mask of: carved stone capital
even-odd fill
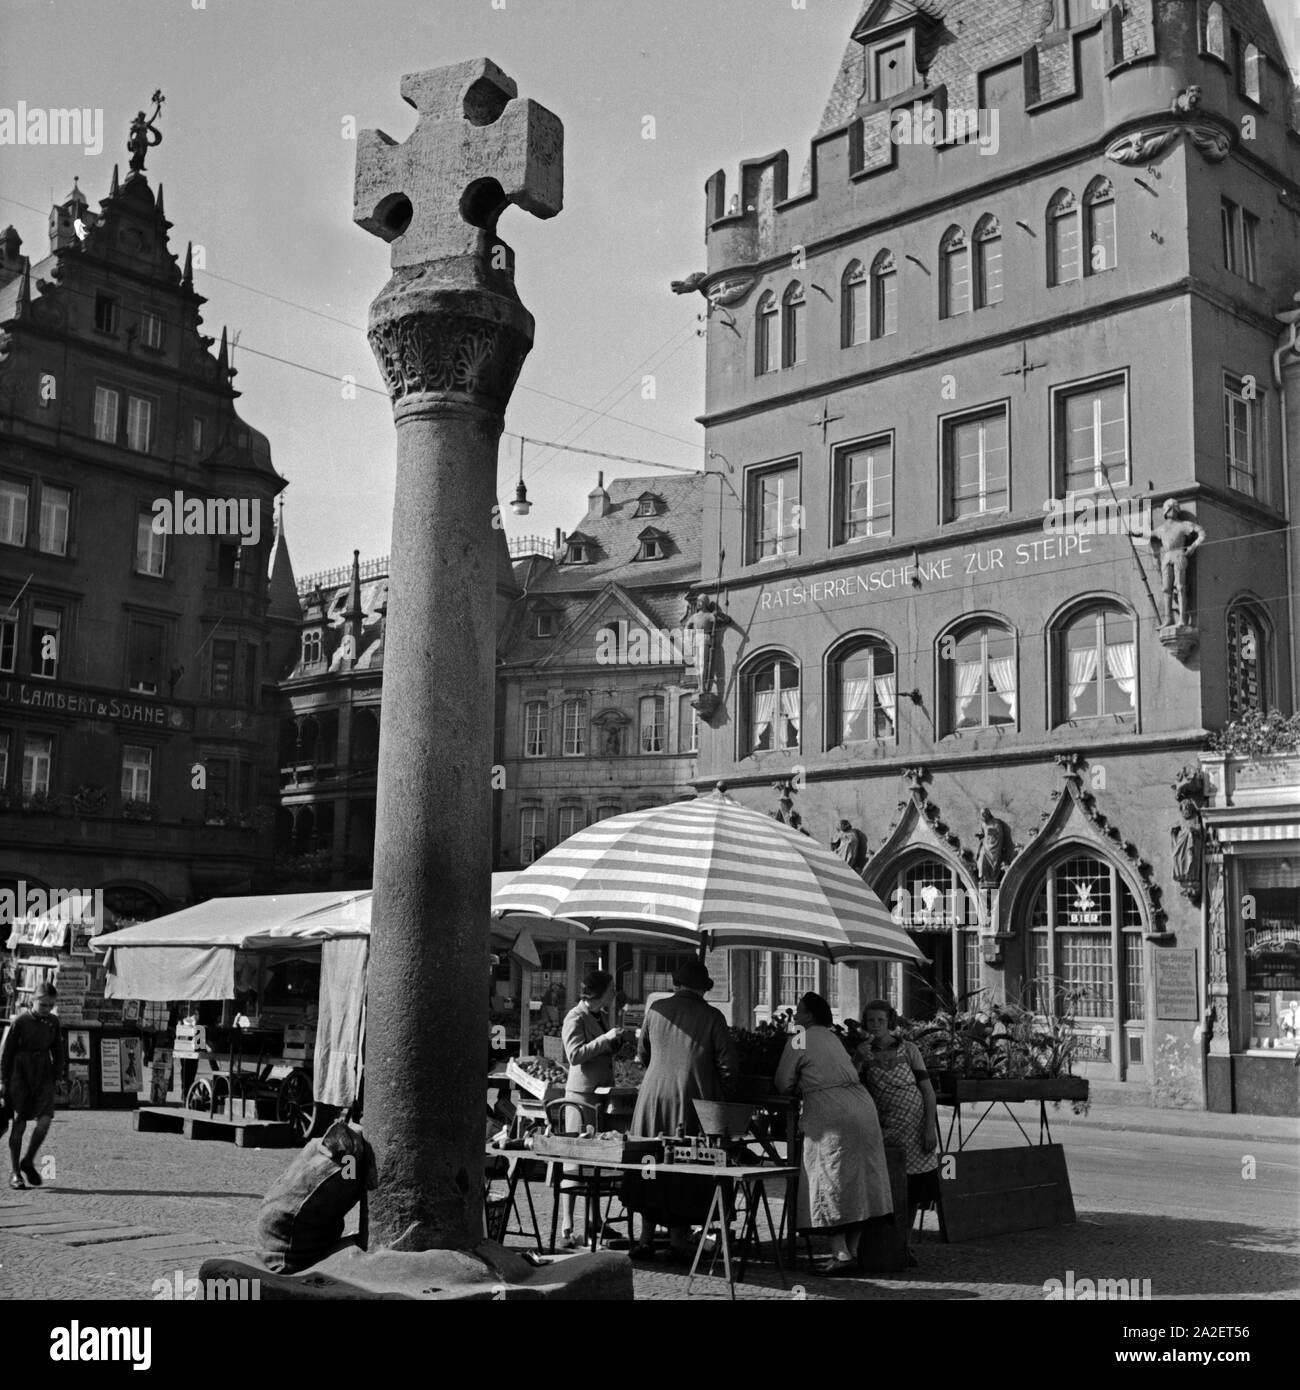
[[[1171,122],[1165,121],[1125,134],[1110,143],[1105,152],[1107,158],[1124,165],[1143,165],[1151,163],[1170,148],[1183,135],[1188,140],[1209,163],[1217,163],[1226,158],[1231,148],[1231,137],[1217,126],[1206,123]]]
[[[398,271],[371,306],[368,338],[394,406],[441,400],[473,405],[497,414],[503,413],[533,340],[533,319],[507,285],[472,284],[461,287],[439,276],[434,282],[421,269],[413,272]]]
[[[1181,624],[1162,625],[1157,631],[1157,636],[1162,645],[1180,662],[1185,662],[1199,646],[1199,631],[1194,627]]]

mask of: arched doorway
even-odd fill
[[[1148,1081],[1147,1032],[1146,924],[1141,903],[1115,863],[1078,845],[1061,851],[1039,874],[1018,908],[1016,920],[1024,968],[1024,1002],[1044,1015],[1073,1017],[1080,1040],[1074,1059],[1089,1061],[1089,1074],[1099,1079]]]
[[[904,927],[929,960],[928,964],[910,963],[880,972],[887,999],[909,1020],[923,1020],[954,1006],[967,1007],[983,988],[983,978],[977,905],[969,884],[955,865],[934,853],[913,853],[874,885],[896,923]]]

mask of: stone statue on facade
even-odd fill
[[[1168,499],[1162,509],[1163,522],[1148,538],[1153,552],[1158,552],[1164,595],[1164,623],[1166,627],[1190,627],[1189,583],[1191,557],[1206,539],[1206,532],[1199,524],[1183,516],[1180,506],[1174,499]]]
[[[731,620],[719,610],[714,600],[707,595],[699,594],[690,606],[684,624],[685,628],[693,633],[697,694],[692,704],[704,719],[708,720],[716,710],[719,700],[713,688],[718,629]]]
[[[830,846],[855,872],[860,873],[865,866],[868,856],[868,847],[866,835],[846,819],[840,819],[837,834],[831,839]]]
[[[152,116],[146,119],[144,111],[140,111],[131,123],[127,146],[130,156],[129,166],[131,174],[143,173],[147,151],[161,143],[162,135],[155,127],[165,98],[160,90],[156,90],[151,98],[155,104]]]
[[[980,845],[976,858],[978,881],[982,887],[997,887],[1004,869],[1010,857],[1010,832],[1006,823],[994,816],[990,808],[984,807],[981,812],[981,828],[978,834]]]
[[[1180,822],[1170,829],[1173,875],[1183,894],[1195,905],[1199,905],[1201,893],[1203,844],[1204,837],[1199,809],[1193,800],[1186,798],[1179,800]]]

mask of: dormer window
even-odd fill
[[[655,494],[645,493],[639,498],[635,516],[640,517],[651,517],[659,515],[661,510],[661,501]]]
[[[899,94],[913,85],[910,35],[904,38],[882,43],[869,49],[868,56],[869,89],[873,100],[882,101]]]
[[[538,638],[550,638],[556,636],[557,624],[555,612],[547,610],[534,613],[534,630],[533,635]]]
[[[563,559],[563,564],[591,564],[594,558],[595,544],[591,539],[580,533],[573,533],[566,542]]]
[[[653,528],[647,528],[639,535],[639,549],[636,557],[637,561],[658,560],[665,558],[667,552],[666,547],[667,537],[661,532]]]
[[[918,47],[933,39],[942,23],[936,0],[878,0],[866,12],[853,34],[854,39],[863,45],[865,65],[863,102],[868,105],[890,101],[920,85],[921,79],[918,62]]]
[[[302,637],[302,662],[304,666],[314,665],[321,661],[323,652],[322,643],[322,633],[320,629],[313,629],[304,633]]]

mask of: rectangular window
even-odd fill
[[[1221,201],[1221,225],[1224,267],[1231,272],[1238,273],[1240,264],[1240,225],[1239,210],[1236,204],[1224,197]]]
[[[1114,964],[1110,937],[1093,932],[1077,932],[1060,930],[1058,934],[1061,982],[1064,989],[1083,991],[1075,1007],[1077,1016],[1083,1018],[1110,1018],[1113,1014],[1113,980]]]
[[[119,405],[119,393],[111,388],[97,386],[95,392],[94,419],[94,436],[96,440],[112,444],[117,442]]]
[[[0,478],[0,545],[25,546],[29,494],[27,485]]]
[[[679,698],[679,710],[677,735],[678,753],[693,754],[698,752],[698,730],[699,726],[698,712],[692,704],[693,696],[685,695]]]
[[[1116,377],[1084,388],[1059,392],[1056,397],[1056,432],[1059,486],[1063,492],[1072,490],[1080,492],[1128,485],[1127,422],[1126,381]]]
[[[945,251],[943,257],[944,284],[943,289],[944,317],[954,317],[970,312],[971,306],[970,251],[968,246],[964,245]]]
[[[1224,422],[1225,456],[1228,486],[1253,498],[1257,496],[1257,428],[1259,400],[1258,396],[1247,397],[1245,383],[1235,376],[1224,375]]]
[[[0,672],[11,673],[15,672],[18,634],[19,609],[13,599],[0,595]]]
[[[1001,303],[1003,299],[1003,257],[1001,236],[982,237],[976,244],[978,272],[978,290],[980,307],[986,307]]]
[[[1125,1018],[1130,1021],[1143,1020],[1145,1015],[1144,939],[1141,934],[1125,931],[1122,935],[1125,977]]]
[[[126,745],[123,750],[121,793],[123,800],[147,803],[151,798],[151,782],[153,758],[153,749],[146,747]]]
[[[150,446],[152,419],[152,402],[144,398],[129,396],[127,415],[127,441],[130,448],[139,452],[147,452]]]
[[[897,271],[891,267],[875,271],[872,276],[872,338],[877,339],[895,334],[897,330]]]
[[[749,562],[798,553],[797,505],[798,501],[798,466],[794,463],[753,473],[749,477],[748,502],[750,519],[749,538]]]
[[[27,800],[36,795],[49,796],[51,780],[53,737],[48,735],[30,733],[25,736],[23,745],[22,782],[22,798]]]
[[[128,640],[128,688],[134,692],[156,695],[159,691],[162,675],[164,631],[162,625],[133,619],[130,624]]]
[[[210,695],[213,700],[229,702],[233,698],[234,684],[234,672],[236,657],[236,643],[231,640],[214,640],[212,644]]]
[[[532,864],[546,852],[545,835],[545,813],[542,808],[522,808],[520,815],[520,862],[524,865]]]
[[[569,837],[585,826],[585,813],[581,807],[561,806],[558,811],[557,834],[557,843],[561,842]]]
[[[110,295],[98,292],[95,297],[95,329],[101,332],[115,334],[118,328],[119,314],[119,303],[117,299]]]
[[[814,957],[783,952],[778,954],[778,1007],[795,1006],[804,994],[817,991],[818,962]]]
[[[525,723],[524,756],[538,758],[547,756],[547,707],[545,701],[530,701],[525,704]]]
[[[768,1007],[770,1002],[770,990],[769,983],[771,967],[771,953],[765,952],[755,953],[754,962],[754,997],[756,1006],[763,1007]]]
[[[195,416],[192,421],[192,450],[197,453],[202,450],[204,442],[204,422],[201,417]]]
[[[647,754],[656,754],[666,752],[666,699],[661,694],[641,698],[639,703],[640,723],[640,752]]]
[[[153,513],[143,511],[138,514],[135,563],[135,573],[161,578],[165,571],[167,535],[155,533],[153,529]]]
[[[59,662],[62,655],[60,634],[61,614],[59,610],[40,606],[33,607],[31,634],[31,675],[45,679],[55,679],[58,673]]]
[[[156,351],[161,350],[163,343],[163,321],[159,315],[146,309],[142,314],[141,321],[141,338],[142,344],[145,348]]]
[[[1052,285],[1061,285],[1078,280],[1081,275],[1081,244],[1079,213],[1077,207],[1070,206],[1054,214],[1051,219]]]
[[[868,308],[867,285],[865,277],[860,272],[846,284],[847,301],[844,310],[844,346],[850,346],[866,341],[868,333]]]
[[[61,556],[66,555],[68,542],[71,494],[68,489],[43,484],[41,491],[39,538],[39,547],[42,552]]]
[[[1007,414],[1004,407],[992,412],[946,422],[944,430],[945,521],[1004,510],[1008,507],[1008,457]]]
[[[587,749],[586,710],[584,700],[571,700],[564,703],[563,710],[563,731],[562,754],[567,757],[585,756]]]
[[[836,452],[836,498],[837,542],[842,543],[865,537],[890,535],[892,528],[893,441],[891,435],[882,437]]]
[[[1248,212],[1243,212],[1242,227],[1242,272],[1249,281],[1256,284],[1260,283],[1258,271],[1258,240],[1259,218]]]

